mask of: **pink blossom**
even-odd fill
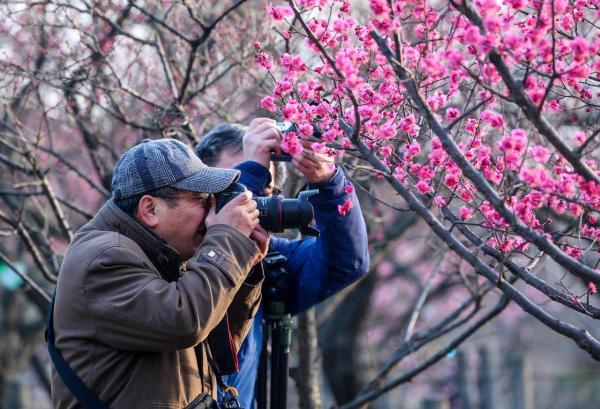
[[[597,293],[597,288],[595,284],[596,283],[590,282],[588,284],[588,290],[590,295],[593,295]]]
[[[464,201],[469,202],[473,200],[472,196],[468,189],[460,189],[459,192],[459,197],[464,200]]]
[[[446,95],[440,91],[438,91],[427,99],[428,106],[429,106],[431,110],[436,111],[440,109],[446,104],[447,100],[447,95]]]
[[[289,122],[292,122],[296,120],[298,112],[298,106],[297,104],[292,102],[288,102],[281,110],[284,119]]]
[[[488,123],[494,128],[500,129],[503,128],[504,124],[504,119],[502,115],[489,111],[486,110],[481,113],[481,120]]]
[[[276,106],[272,97],[271,96],[267,96],[267,97],[262,98],[260,102],[260,106],[264,109],[270,111],[275,111],[276,107]]]
[[[403,168],[399,166],[394,169],[394,176],[398,181],[402,183],[405,181],[406,177],[406,175]]]
[[[583,212],[583,207],[575,203],[569,203],[568,209],[569,207],[569,212],[576,217],[581,215]]]
[[[459,183],[459,179],[457,175],[450,173],[451,174],[447,174],[444,180],[444,182],[449,189],[453,190],[457,187]]]
[[[545,147],[539,145],[535,145],[531,150],[531,152],[533,159],[537,162],[542,163],[546,163],[550,159],[550,155],[548,151]]]
[[[287,17],[293,16],[293,11],[290,6],[279,6],[273,7],[271,2],[267,7],[267,11],[269,16],[275,20],[280,21]]]
[[[567,245],[563,245],[563,251],[568,255],[573,258],[580,259],[582,255],[582,250],[579,248]]]
[[[588,55],[591,48],[586,39],[580,36],[576,36],[570,43],[572,53],[574,60],[581,63],[585,61]]]
[[[499,17],[494,15],[487,15],[484,19],[484,25],[489,32],[493,33],[497,33],[501,31],[502,25],[501,21]]]
[[[419,154],[421,150],[420,145],[417,141],[413,141],[410,145],[407,146],[406,159],[409,160],[413,158]]]
[[[479,124],[479,121],[475,120],[476,119],[469,118],[466,122],[465,127],[465,131],[469,134],[474,136],[477,132]]]
[[[297,55],[293,55],[285,53],[280,56],[280,62],[283,68],[291,75],[295,75],[306,72],[307,68],[304,63],[301,57]]]
[[[584,132],[582,131],[578,131],[573,134],[573,139],[577,145],[580,145],[584,143],[586,139],[586,136]]]
[[[507,3],[512,7],[515,9],[519,10],[524,9],[526,5],[526,1],[524,0],[507,0]]]
[[[439,195],[437,195],[434,197],[434,201],[435,205],[441,208],[446,206],[446,202],[445,202],[444,198]]]
[[[447,154],[444,149],[440,148],[436,149],[433,149],[429,155],[429,158],[434,166],[437,166],[441,164],[446,160],[447,156]]]
[[[380,154],[385,158],[389,158],[391,155],[393,151],[393,148],[389,145],[383,145],[379,150]]]
[[[380,16],[380,15],[389,13],[390,11],[387,0],[370,0],[370,4],[371,10],[375,15]]]
[[[411,114],[399,120],[399,126],[401,130],[410,136],[416,136],[419,130],[419,128],[416,124],[416,122],[415,118],[413,114]]]
[[[303,147],[298,138],[297,134],[294,132],[286,132],[282,137],[281,148],[282,146],[283,150],[293,156],[297,156],[299,154],[303,151]]]
[[[351,184],[346,184],[344,187],[344,192],[348,194],[351,194],[354,190],[353,185]]]
[[[301,135],[305,137],[309,137],[313,135],[314,130],[312,124],[309,122],[300,122],[302,123],[298,123],[298,130]],[[312,149],[316,151],[319,150],[323,151],[322,150],[324,149],[325,145],[324,143],[320,144],[315,144],[315,148]],[[323,152],[318,152],[321,153]]]
[[[456,108],[452,107],[446,109],[446,113],[445,114],[446,120],[450,121],[456,119],[460,116],[460,110]]]
[[[373,109],[369,106],[367,106],[363,105],[363,106],[358,107],[358,111],[361,118],[361,120],[363,120],[370,119],[374,114],[375,113]]]
[[[273,63],[270,61],[269,56],[263,53],[259,53],[255,55],[255,62],[260,66],[266,70],[269,71],[273,68]]]
[[[462,221],[466,221],[472,218],[474,211],[471,209],[463,205],[463,206],[460,207],[459,211],[460,217]]]
[[[428,181],[432,179],[434,177],[435,173],[433,169],[427,166],[423,166],[419,172],[419,177],[423,180]]]
[[[381,136],[385,139],[389,139],[395,137],[397,133],[397,129],[395,125],[391,123],[386,123],[379,128],[379,132]]]
[[[340,215],[345,216],[347,215],[354,206],[353,202],[350,198],[346,199],[346,200],[343,205],[338,205],[338,211]]]
[[[293,90],[292,84],[289,80],[285,79],[279,80],[281,81],[276,82],[273,94],[276,97],[280,98],[284,95],[289,93]]]
[[[502,152],[510,153],[513,152],[517,155],[523,153],[526,147],[528,137],[524,129],[517,128],[513,129],[509,135],[504,135],[498,143],[498,149]]]
[[[419,181],[416,185],[417,190],[422,194],[426,194],[432,191],[432,187],[426,182],[423,180],[419,180]]]

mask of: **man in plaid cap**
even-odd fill
[[[49,347],[54,364],[52,380],[52,395],[55,408],[99,407],[122,408],[186,408],[201,395],[217,397],[216,372],[229,373],[237,369],[237,350],[250,327],[260,300],[261,269],[252,269],[265,255],[269,239],[268,235],[258,224],[259,213],[249,194],[240,194],[215,214],[214,195],[224,190],[238,179],[239,171],[207,167],[188,146],[174,139],[147,140],[125,152],[115,166],[112,183],[112,197],[90,222],[77,232],[66,253],[61,267],[48,331]]]

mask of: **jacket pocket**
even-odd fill
[[[233,286],[236,286],[243,274],[239,265],[231,260],[228,256],[218,249],[212,249],[208,248],[201,251],[196,260],[198,264],[208,263],[213,265],[223,272],[230,281]]]

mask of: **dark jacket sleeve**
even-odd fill
[[[289,298],[292,313],[296,314],[311,307],[350,284],[365,274],[369,268],[368,244],[366,227],[356,193],[346,193],[344,187],[351,183],[346,179],[343,170],[339,169],[330,182],[316,184],[308,184],[308,189],[319,189],[319,193],[312,201],[315,212],[316,224],[321,233],[320,237],[291,240],[271,236],[271,249],[279,252],[288,258],[287,267],[292,279]],[[247,161],[235,167],[241,171],[240,183],[244,184],[255,194],[261,194],[271,178],[267,168],[255,162]],[[342,205],[348,199],[352,199],[354,206],[345,217],[338,212],[338,205]]]
[[[118,349],[148,351],[184,349],[193,346],[204,340],[213,328],[220,322],[251,268],[255,263],[259,254],[257,246],[248,238],[229,226],[217,225],[209,228],[201,245],[192,259],[187,262],[187,271],[175,282],[168,282],[159,277],[153,269],[145,263],[128,243],[121,243],[101,250],[88,267],[84,286],[89,314],[93,317],[97,340]]]
[[[264,273],[260,262],[254,268],[240,287],[234,298],[227,312],[230,320],[230,329],[233,342],[237,351],[239,351],[242,343],[252,326],[252,321],[258,310],[260,304],[262,291],[261,290],[262,282],[264,278]]]
[[[319,189],[319,193],[312,201],[315,212],[316,225],[320,232],[320,237],[289,241],[282,238],[271,238],[271,249],[279,252],[288,259],[288,268],[292,278],[290,298],[290,311],[294,314],[300,313],[332,295],[367,273],[370,262],[366,227],[356,193],[345,193],[344,186],[351,183],[346,179],[343,170],[339,169],[330,182],[308,185],[308,189]],[[339,213],[338,206],[343,204],[348,199],[352,199],[354,206],[344,217]]]
[[[234,168],[241,172],[238,182],[244,185],[255,195],[262,196],[266,187],[271,181],[271,176],[269,170],[259,163],[252,161],[245,161]]]

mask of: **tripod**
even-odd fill
[[[265,273],[265,282],[263,286],[264,307],[263,336],[263,341],[259,367],[259,380],[257,384],[257,400],[259,409],[267,409],[267,370],[268,358],[267,345],[270,337],[271,343],[270,396],[269,400],[271,409],[285,409],[287,405],[287,383],[289,371],[289,358],[291,339],[292,320],[286,302],[289,285],[289,274],[284,267],[287,262],[287,258],[276,252],[270,252],[263,261]]]

